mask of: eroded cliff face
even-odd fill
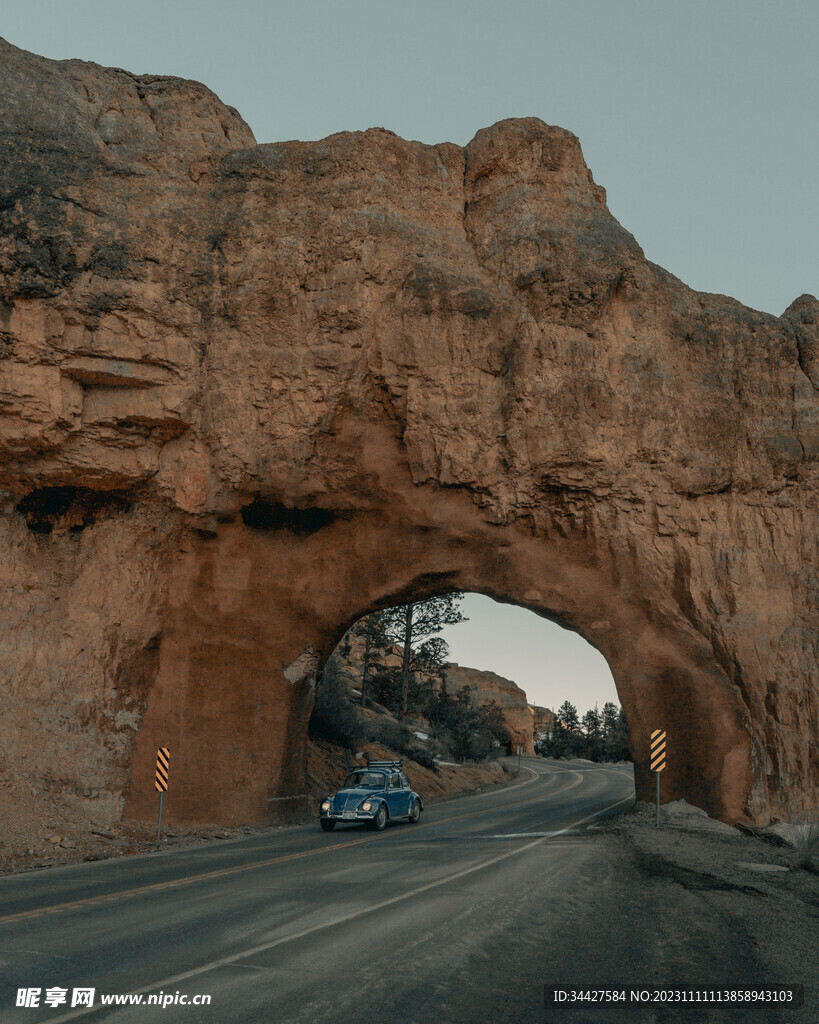
[[[490,671],[474,669],[451,663],[446,666],[445,676],[449,693],[456,693],[466,686],[470,689],[474,705],[479,706],[494,702],[502,711],[503,721],[511,741],[511,753],[516,753],[519,746],[523,748],[522,754],[534,755],[533,715],[527,702],[525,692],[514,682]]]
[[[170,820],[261,821],[298,807],[303,797],[305,733],[316,669],[354,619],[374,608],[455,588],[515,602],[578,631],[606,655],[628,717],[640,794],[649,795],[648,736],[655,727],[669,732],[665,797],[683,797],[728,820],[786,818],[817,806],[817,500],[819,303],[805,295],[777,319],[724,297],[697,293],[645,259],[635,239],[613,219],[571,133],[530,118],[487,127],[467,147],[413,144],[379,128],[311,143],[256,144],[244,121],[200,84],[38,58],[2,43],[0,47],[0,447],[4,774],[9,786],[54,786],[113,815],[152,816],[155,747],[171,747]]]

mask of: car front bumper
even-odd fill
[[[331,810],[329,811],[320,811],[319,815],[321,819],[343,822],[370,821],[374,819],[376,811],[372,810],[367,812],[359,810],[347,811],[339,811]]]

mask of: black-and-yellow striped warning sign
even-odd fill
[[[651,743],[650,766],[652,771],[657,772],[661,772],[665,770],[666,764],[666,732],[662,730],[654,730],[651,736]]]
[[[168,789],[169,767],[169,748],[159,748],[157,752],[156,778],[155,787],[157,791],[166,792]]]

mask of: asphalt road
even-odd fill
[[[546,1017],[542,989],[545,983],[569,983],[593,962],[598,977],[640,984],[641,949],[652,937],[629,941],[625,958],[616,938],[624,922],[595,926],[594,891],[611,866],[601,862],[600,840],[583,829],[597,818],[627,808],[635,799],[631,771],[620,767],[565,768],[526,758],[518,784],[428,804],[419,824],[395,823],[379,834],[355,824],[324,834],[317,825],[271,832],[245,840],[77,865],[0,879],[0,1022],[179,1022],[233,1024],[370,1022],[448,1024],[596,1020],[565,1011]],[[210,1005],[146,1005],[149,995],[166,997],[210,995]],[[142,1006],[100,1006],[101,994],[143,994]],[[95,988],[94,1006],[70,1008],[74,988]],[[40,988],[40,1006],[17,1007],[19,988]],[[583,907],[586,929],[567,941],[573,911]],[[67,1005],[43,1006],[48,988],[66,989]]]

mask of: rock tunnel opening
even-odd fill
[[[124,815],[149,819],[155,811],[151,782],[157,746],[171,746],[180,781],[165,805],[169,821],[274,822],[304,814],[307,807],[307,741],[319,673],[350,626],[372,612],[457,591],[479,595],[556,623],[584,638],[609,664],[625,712],[638,799],[653,800],[654,780],[649,770],[650,731],[669,728],[669,766],[662,785],[665,800],[684,799],[727,821],[749,817],[749,741],[739,694],[704,638],[629,552],[605,547],[588,534],[558,532],[544,541],[523,528],[488,523],[469,497],[448,489],[423,492],[394,484],[398,498],[375,512],[331,505],[332,516],[281,510],[258,499],[209,538],[188,533],[174,563],[155,679],[135,742]]]
[[[351,625],[317,674],[316,694],[309,725],[309,737],[334,746],[341,770],[342,746],[363,756],[387,756],[385,750],[436,771],[439,763],[484,762],[514,753],[596,761],[629,761],[628,726],[611,671],[604,657],[577,633],[514,604],[504,604],[480,593],[443,595],[437,610],[430,602],[418,601],[370,613]],[[408,677],[406,709],[401,706],[401,675],[406,665]],[[448,598],[454,614],[444,621]],[[424,615],[420,633],[413,625]],[[409,654],[403,658],[409,636]]]
[[[519,576],[505,577],[502,586],[485,584],[497,570],[493,565],[491,573],[477,576],[455,572],[429,572],[413,576],[413,581],[377,604],[379,608],[399,602],[417,601],[449,591],[467,575],[473,586],[464,588],[471,600],[487,602],[499,614],[519,615],[574,641],[578,649],[588,652],[607,676],[611,703],[619,704],[625,736],[624,752],[619,760],[633,762],[638,799],[653,800],[655,777],[649,770],[650,734],[657,727],[671,732],[670,748],[675,753],[671,771],[663,776],[663,801],[683,798],[716,816],[733,817],[724,809],[729,795],[724,776],[730,775],[747,737],[735,734],[717,739],[703,758],[700,743],[710,743],[714,724],[708,717],[709,707],[718,720],[727,723],[729,710],[702,687],[703,657],[699,651],[692,655],[657,635],[652,606],[630,587],[619,608],[609,607],[607,618],[584,586],[578,594],[561,593],[559,601],[549,600],[542,591],[524,588],[528,573],[521,569]],[[570,746],[561,756],[582,756],[583,751]],[[572,703],[572,686],[566,686],[563,699]],[[644,619],[635,624],[635,603]],[[449,631],[453,637],[460,627],[454,626]],[[580,718],[588,708],[578,708]],[[581,720],[577,731],[585,733]]]

